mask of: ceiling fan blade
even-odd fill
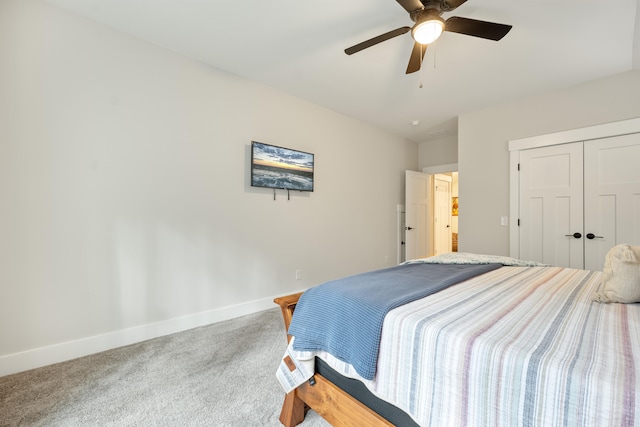
[[[406,11],[410,13],[416,10],[423,9],[423,4],[418,0],[396,0]]]
[[[422,45],[419,43],[415,42],[406,71],[406,75],[420,70],[425,53],[428,45]]]
[[[460,17],[450,17],[445,22],[445,31],[463,34],[497,41],[501,39],[511,30],[512,26],[508,25]]]
[[[445,11],[451,11],[455,9],[465,3],[468,0],[446,0],[443,9]]]
[[[412,29],[408,27],[402,27],[388,32],[355,45],[344,50],[347,55],[351,55],[369,47],[373,46],[382,42],[401,35],[406,33]]]

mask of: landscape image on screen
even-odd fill
[[[257,142],[252,142],[252,170],[251,185],[253,186],[304,191],[313,191],[314,182],[313,178],[314,158],[313,154]]]

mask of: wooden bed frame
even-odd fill
[[[291,392],[286,394],[279,419],[285,427],[294,427],[303,421],[308,408],[313,409],[333,426],[394,426],[392,424],[328,380],[319,374],[315,374],[313,378],[315,382],[314,386],[306,382]],[[297,293],[277,298],[273,301],[280,306],[285,326],[287,332],[298,300],[302,293]],[[287,342],[292,338],[287,334]]]

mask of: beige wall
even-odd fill
[[[427,167],[451,164],[457,163],[458,159],[458,150],[457,135],[447,135],[440,138],[435,139],[422,142],[418,145],[419,149],[419,164],[420,170]]]
[[[404,170],[418,168],[418,146],[331,111],[199,63],[76,16],[37,0],[4,0],[0,2],[0,201],[0,375],[252,311],[272,307],[272,297],[297,291],[333,278],[390,265],[397,251],[396,208],[404,200]],[[316,186],[314,194],[292,192],[290,202],[281,190],[273,201],[273,192],[248,186],[249,150],[251,139],[316,153]],[[302,280],[294,279],[297,269],[302,270]]]
[[[622,74],[532,98],[463,115],[459,119],[458,154],[459,176],[459,196],[465,212],[459,217],[460,251],[505,255],[509,254],[509,229],[500,225],[500,217],[509,215],[509,164],[508,141],[528,137],[627,119],[640,117],[640,71],[632,71]]]

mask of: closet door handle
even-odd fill
[[[577,233],[565,235],[567,237],[573,237],[577,239],[580,239],[582,237],[581,233],[575,232]]]
[[[592,233],[589,233],[585,236],[589,239],[599,238],[600,239],[604,237],[602,236],[597,236]]]

